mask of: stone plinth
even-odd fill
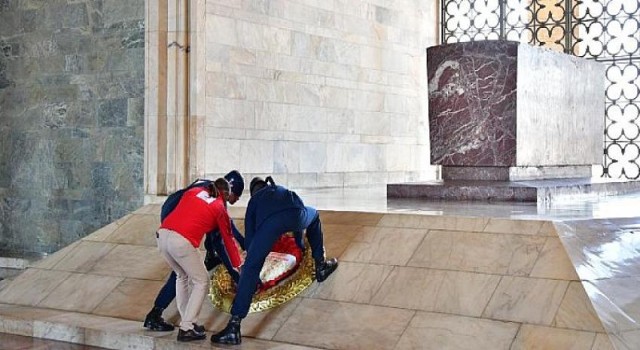
[[[435,46],[427,49],[427,62],[429,86],[429,120],[432,164],[443,165],[443,179],[498,180],[514,180],[576,177],[590,176],[590,166],[601,162],[603,153],[605,67],[596,62],[516,42],[500,41],[482,41]]]
[[[448,200],[548,201],[558,197],[574,198],[599,196],[637,191],[640,186],[621,182],[610,183],[591,179],[592,165],[602,163],[603,153],[605,67],[597,62],[516,42],[500,41],[483,41],[451,44],[427,48],[431,164],[442,166],[442,181],[407,184],[388,184],[387,197],[417,197]]]
[[[563,201],[588,200],[609,196],[640,192],[640,181],[623,181],[583,178],[568,178],[563,179],[553,179],[518,181],[464,180],[453,180],[392,184],[387,184],[387,198],[425,198],[437,200],[454,200],[473,201],[477,200],[494,201],[525,202],[536,202],[540,204]]]

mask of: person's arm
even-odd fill
[[[218,225],[223,242],[229,258],[233,267],[238,268],[242,263],[238,249],[231,230],[231,220],[226,210],[222,206],[217,218]]]
[[[240,247],[242,250],[246,250],[245,247],[245,239],[241,232],[239,231],[234,222],[232,218],[231,220],[231,227],[233,235],[238,243],[239,243]]]

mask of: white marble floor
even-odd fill
[[[387,213],[405,213],[442,216],[456,216],[502,218],[516,220],[539,220],[552,221],[581,281],[614,345],[623,349],[640,349],[640,295],[637,291],[640,284],[640,193],[582,200],[554,202],[548,205],[538,205],[534,203],[494,202],[456,202],[407,199],[387,199],[385,188],[354,188],[350,189],[327,189],[298,191],[308,205],[313,205],[322,209],[364,211]]]
[[[379,213],[405,213],[435,215],[445,215],[479,217],[490,217],[535,220],[552,220],[556,221],[613,218],[640,217],[640,193],[628,195],[611,197],[593,198],[587,200],[561,201],[547,205],[538,205],[533,203],[468,201],[464,202],[454,201],[437,201],[413,199],[387,199],[385,186],[372,186],[352,188],[301,189],[295,191],[302,197],[306,204],[325,210],[378,212]],[[244,195],[239,205],[245,205],[249,198]]]

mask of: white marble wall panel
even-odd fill
[[[197,53],[205,59],[204,70],[195,74],[206,76],[206,89],[196,92],[206,96],[205,126],[237,129],[227,134],[213,128],[205,128],[203,133],[205,154],[195,167],[205,173],[218,173],[220,168],[238,168],[245,173],[273,173],[281,178],[311,187],[349,185],[354,178],[360,184],[388,182],[391,171],[394,179],[435,178],[435,171],[420,157],[428,158],[428,141],[420,130],[428,117],[425,105],[426,61],[425,47],[436,43],[437,28],[423,23],[435,23],[438,16],[437,7],[417,0],[406,0],[399,6],[361,1],[347,3],[330,1],[304,0],[296,2],[276,1],[207,1],[203,22],[203,47]],[[228,151],[212,157],[208,151],[224,149]],[[334,174],[328,177],[322,175],[325,171]],[[291,141],[299,141],[297,148]]]
[[[280,141],[274,141],[274,172],[279,173],[298,173],[300,168],[300,161],[307,158],[300,157],[300,145],[298,142]]]
[[[348,187],[351,186],[363,186],[369,183],[372,183],[370,179],[376,175],[376,173],[370,172],[350,172],[344,174],[344,186]]]
[[[383,146],[372,144],[346,143],[333,143],[328,145],[327,150],[327,171],[332,172],[346,172],[347,168],[351,172],[382,171],[384,165],[382,161],[385,157]]]
[[[293,188],[307,188],[316,187],[317,181],[317,173],[293,173],[291,174],[287,174],[287,177],[281,182],[280,181],[277,183],[282,183],[286,181],[289,186]]]
[[[384,135],[384,131],[389,129],[392,124],[392,121],[390,121],[389,116],[384,114],[379,113],[363,112],[357,111],[355,117],[355,132],[362,135]],[[367,100],[367,98],[363,98],[362,100]],[[363,103],[369,103],[368,101]]]
[[[218,98],[207,98],[207,114],[215,116],[213,118],[208,118],[204,121],[206,126],[236,128],[252,128],[255,124],[255,107],[254,102],[250,101],[242,100]]]
[[[239,157],[231,155],[239,155],[241,145],[238,140],[228,139],[221,139],[216,138],[212,139],[208,139],[206,143],[205,154],[205,167],[211,172],[218,173],[222,171],[221,169],[233,169],[238,168],[239,162],[240,162]]]
[[[204,127],[209,138],[215,140],[221,140],[218,142],[226,142],[233,139],[245,139],[248,132],[244,129],[232,128],[205,127]],[[208,143],[207,148],[203,148],[201,153],[203,154],[209,151],[214,149],[208,147],[213,145]],[[229,152],[233,151],[232,149],[228,149]],[[236,160],[230,159],[228,161],[234,161]],[[226,143],[227,146],[230,143]]]
[[[206,84],[207,96],[224,98],[241,99],[246,98],[246,90],[247,80],[245,77],[213,71],[206,74]]]
[[[215,33],[215,35],[208,35],[206,45],[213,44],[223,44],[233,46],[238,45],[238,36],[239,32],[237,26],[237,22],[235,19],[208,13],[205,19],[205,29],[206,33]]]
[[[323,174],[326,168],[327,160],[327,151],[326,144],[318,142],[299,143],[299,153],[300,157],[299,159],[300,171],[303,173],[315,173],[319,175]]]
[[[324,172],[318,174],[317,181],[317,187],[335,187],[340,185],[344,183],[344,173],[332,173]]]
[[[402,144],[386,144],[386,158],[387,170],[391,172],[394,171],[411,171],[408,167],[415,159],[415,154],[416,150],[412,145]]]
[[[252,140],[243,140],[240,144],[240,152],[236,155],[239,159],[240,168],[243,172],[256,173],[273,173],[274,146],[273,145],[274,141]],[[236,160],[234,168],[238,168],[238,161]],[[223,148],[221,151],[224,152]]]

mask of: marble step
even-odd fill
[[[26,252],[20,252],[4,250],[0,250],[0,268],[16,269],[23,270],[39,261],[47,256],[47,254],[34,253]]]
[[[16,277],[26,269],[34,264],[46,256],[45,254],[29,253],[19,252],[0,250],[0,292]]]
[[[14,278],[22,272],[25,270],[23,269],[12,268],[4,267],[0,267],[0,280],[5,280]]]
[[[230,349],[229,346],[215,346],[208,340],[213,332],[207,331],[207,339],[186,344],[176,341],[177,331],[169,332],[151,332],[142,327],[142,322],[74,312],[34,307],[4,304],[0,304],[0,333],[20,335],[111,349],[177,349],[184,348],[193,349]],[[249,337],[242,337],[242,349],[288,349],[313,350],[317,348],[267,340],[261,340]]]

